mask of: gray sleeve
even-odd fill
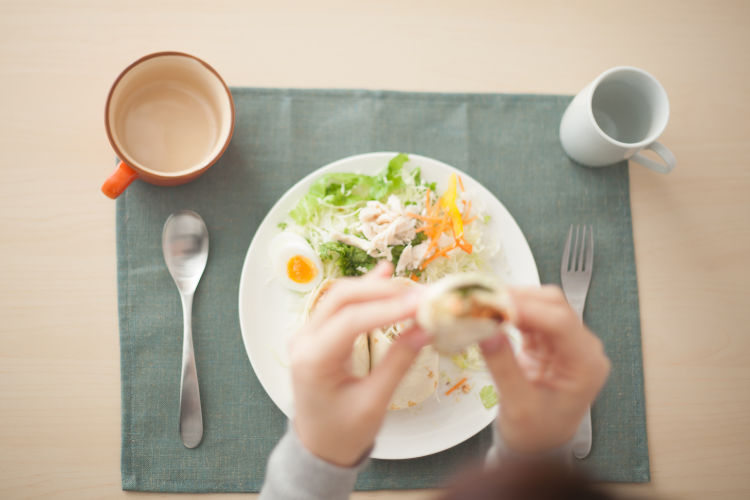
[[[352,490],[358,474],[369,462],[367,456],[353,467],[347,468],[334,465],[312,454],[301,442],[296,434],[293,424],[289,423],[286,432],[271,454],[267,466],[265,481],[260,493],[259,500],[330,500],[348,499]]]
[[[497,466],[504,462],[511,461],[531,461],[543,459],[559,461],[566,464],[567,466],[572,467],[572,450],[575,436],[569,441],[560,447],[538,454],[526,454],[513,451],[507,447],[497,427],[496,422],[493,422],[492,426],[493,438],[493,444],[488,451],[485,462],[485,468],[489,468]]]

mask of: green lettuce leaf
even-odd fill
[[[335,173],[327,174],[314,182],[309,191],[290,212],[290,216],[300,225],[304,225],[309,222],[317,223],[319,219],[319,214],[322,204],[341,206],[349,205],[373,200],[384,201],[388,196],[404,186],[404,182],[402,176],[403,166],[408,160],[408,155],[401,153],[391,159],[385,170],[376,176],[372,176],[350,173]]]
[[[406,245],[398,245],[391,247],[392,262],[394,263],[394,266],[397,266],[399,260],[404,249],[405,249]]]
[[[421,181],[421,167],[416,167],[412,172],[412,176],[416,185],[419,185]]]
[[[323,261],[333,261],[344,276],[359,276],[365,273],[357,268],[373,269],[377,263],[377,260],[369,255],[364,251],[358,248],[339,242],[330,242],[321,244],[320,256]]]
[[[499,403],[499,399],[494,387],[492,385],[488,385],[483,387],[480,391],[480,399],[487,410]]]

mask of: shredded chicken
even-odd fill
[[[408,244],[416,238],[416,228],[417,220],[405,215],[406,210],[397,196],[391,195],[385,204],[377,201],[369,201],[365,207],[360,210],[359,217],[359,224],[356,229],[364,235],[366,240],[353,235],[344,234],[334,230],[329,233],[332,239],[361,249],[373,257],[386,259],[392,261],[391,246]],[[415,269],[414,257],[410,257],[404,264],[404,269]],[[421,244],[413,249],[409,246],[411,255],[424,257],[425,251],[414,252]]]
[[[397,196],[391,195],[385,204],[375,201],[370,201],[359,213],[360,224],[357,229],[372,243],[372,256],[380,257],[385,256],[386,246],[400,245],[408,243],[416,237],[416,219],[405,215],[404,207]]]
[[[400,257],[396,270],[397,275],[405,271],[418,269],[421,263],[424,259],[429,246],[429,243],[424,242],[412,247],[410,244],[405,247]]]
[[[368,241],[353,235],[345,234],[335,230],[331,230],[329,234],[332,240],[340,242],[348,245],[353,246],[362,250],[369,253],[372,247],[371,243]]]

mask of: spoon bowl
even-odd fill
[[[190,294],[194,293],[200,279],[205,269],[208,256],[208,233],[206,225],[200,216],[194,212],[187,210],[181,210],[171,215],[167,220],[164,227],[162,237],[162,244],[166,265],[180,292]]]

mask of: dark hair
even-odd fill
[[[451,487],[441,500],[613,500],[624,497],[614,495],[595,485],[582,474],[571,471],[566,465],[559,462],[526,462],[524,463],[506,463],[501,466],[485,470],[480,473],[473,473],[464,477]]]

